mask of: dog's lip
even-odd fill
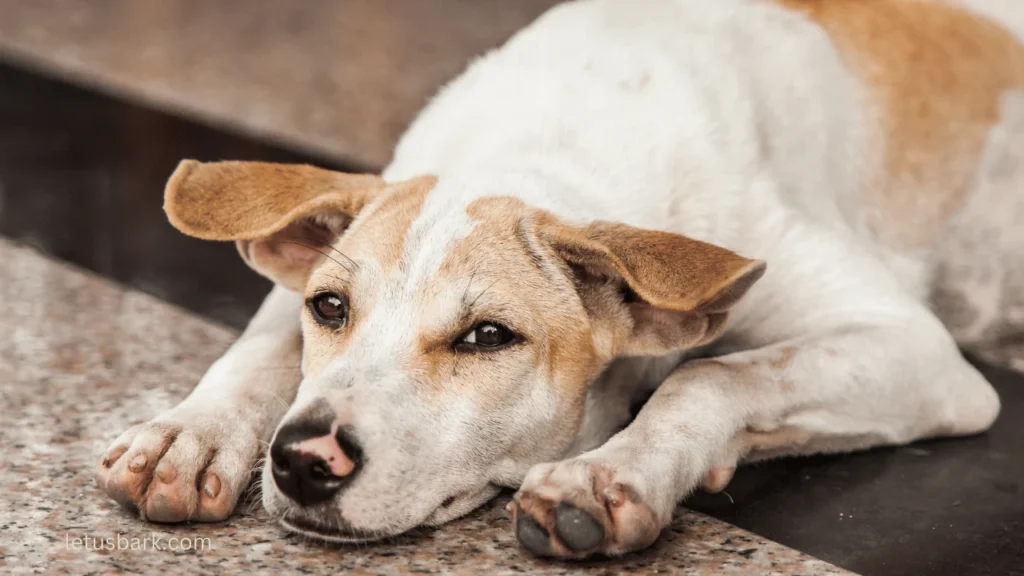
[[[351,528],[343,530],[335,528],[331,528],[319,523],[300,517],[292,517],[286,516],[279,519],[279,523],[286,529],[297,534],[331,542],[350,543],[364,543],[379,540],[388,536],[383,534]]]

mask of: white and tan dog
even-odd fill
[[[1024,54],[1014,34],[1024,31],[1024,10],[1012,0],[958,4],[909,0],[585,0],[556,7],[450,84],[409,129],[382,178],[290,165],[182,162],[167,186],[166,209],[173,225],[196,238],[236,241],[246,262],[278,284],[241,338],[178,407],[119,436],[102,459],[96,479],[106,493],[157,523],[227,519],[263,454],[263,504],[290,530],[329,540],[371,540],[458,517],[492,498],[504,486],[520,488],[511,506],[520,543],[532,553],[565,557],[623,553],[651,545],[681,499],[698,487],[720,491],[740,462],[785,455],[846,451],[987,430],[1001,407],[993,388],[958,352],[1024,329]],[[631,424],[631,406],[652,396]]]

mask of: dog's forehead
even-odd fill
[[[446,261],[451,260],[478,226],[487,225],[472,216],[466,209],[471,201],[466,195],[453,193],[442,187],[435,190],[424,203],[420,215],[412,223],[407,232],[402,261],[411,283],[424,283],[436,277]]]
[[[370,207],[352,226],[341,240],[340,247],[347,255],[370,266],[380,276],[401,280],[403,284],[414,287],[445,280],[458,281],[461,274],[473,274],[475,265],[489,260],[499,268],[502,261],[515,257],[514,250],[508,250],[515,242],[499,242],[503,238],[512,236],[515,221],[525,209],[525,204],[507,197],[486,196],[468,187],[438,185],[431,189],[401,191],[388,195]],[[502,243],[501,249],[495,249],[496,243]]]

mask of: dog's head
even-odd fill
[[[684,236],[604,222],[574,225],[512,197],[473,195],[447,189],[432,176],[391,184],[373,176],[341,174],[306,166],[238,162],[206,163],[183,161],[168,184],[165,207],[173,225],[189,235],[212,240],[234,240],[247,264],[284,287],[303,293],[303,380],[296,400],[276,432],[264,472],[264,504],[292,529],[327,539],[367,539],[400,533],[417,525],[441,523],[467,512],[495,495],[498,485],[515,485],[531,465],[561,457],[579,434],[588,388],[613,358],[625,356],[660,355],[704,344],[721,332],[728,310],[762,274],[765,264]]]

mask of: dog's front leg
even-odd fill
[[[254,467],[277,424],[293,400],[301,378],[300,295],[275,287],[238,341],[210,368],[190,395],[180,404],[146,423],[134,426],[120,435],[106,451],[97,467],[96,480],[102,490],[120,503],[137,509],[143,518],[154,522],[219,521],[228,517],[250,481]]]
[[[883,444],[903,443],[927,436],[969,434],[987,429],[999,411],[999,399],[987,381],[960,356],[953,342],[937,323],[923,319],[917,327],[850,328],[681,366],[656,392],[633,423],[599,448],[569,460],[536,466],[528,473],[513,504],[517,534],[525,548],[540,555],[582,557],[597,553],[615,555],[649,546],[669,522],[677,502],[702,484],[712,489],[723,489],[740,459],[805,453],[847,451]]]

